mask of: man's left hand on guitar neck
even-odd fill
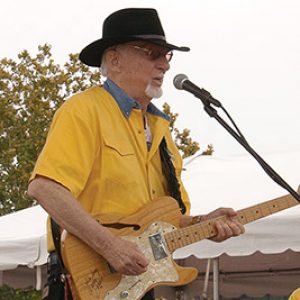
[[[220,220],[215,221],[215,227],[217,231],[217,235],[209,239],[216,242],[220,242],[234,236],[238,236],[244,233],[245,229],[243,225],[235,218],[238,213],[231,208],[219,208],[206,215],[194,216],[187,216],[185,215],[181,216],[180,227],[185,227],[190,226],[194,224],[212,219],[223,216],[226,216],[226,221]]]

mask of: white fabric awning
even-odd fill
[[[34,207],[30,208],[6,215],[0,218],[0,270],[14,269],[19,265],[26,265],[30,267],[43,264],[45,263],[47,258],[46,239],[46,226],[47,214],[39,205]]]

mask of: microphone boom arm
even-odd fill
[[[251,154],[260,165],[266,173],[274,181],[289,192],[299,203],[300,201],[300,196],[280,175],[259,155],[249,144],[238,128],[235,124],[233,120],[228,113],[224,108],[220,102],[212,97],[208,91],[199,88],[190,82],[189,83],[189,87],[185,87],[184,89],[189,91],[196,97],[202,101],[205,110],[209,116],[217,120],[217,122],[225,128],[230,135],[234,137],[239,144],[243,146],[248,153]],[[235,127],[237,132],[221,117],[218,114],[217,110],[210,105],[212,104],[221,108],[229,118]],[[216,100],[219,105],[217,105],[210,99]],[[190,88],[191,84],[193,88]]]

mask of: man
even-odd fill
[[[128,275],[139,275],[147,270],[148,262],[141,250],[133,243],[115,236],[107,229],[93,219],[91,215],[98,213],[107,214],[111,213],[129,215],[149,204],[154,198],[171,194],[169,182],[172,174],[164,175],[160,152],[162,141],[166,143],[167,153],[171,153],[171,158],[175,181],[183,213],[180,222],[181,227],[200,221],[200,217],[192,217],[188,215],[190,206],[189,200],[180,178],[182,161],[170,134],[168,117],[160,111],[151,103],[152,99],[162,96],[162,86],[164,75],[170,69],[171,50],[190,51],[188,47],[178,47],[166,42],[165,35],[157,13],[154,9],[124,9],[111,14],[103,23],[103,37],[84,48],[80,55],[81,61],[90,66],[101,67],[101,72],[108,78],[103,87],[94,87],[71,98],[57,111],[51,126],[45,146],[38,159],[28,189],[28,194],[36,199],[59,225],[83,241],[97,252],[118,272]],[[231,209],[223,208],[201,217],[204,219],[224,215],[228,215],[228,222],[216,222],[217,235],[213,239],[218,242],[245,232],[243,226],[232,218],[237,214]],[[153,299],[152,293],[148,293],[143,299]],[[49,250],[54,250],[50,239]]]

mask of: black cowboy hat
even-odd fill
[[[130,8],[124,9],[115,12],[106,18],[103,24],[103,33],[102,38],[91,43],[82,50],[79,57],[82,62],[90,66],[95,66],[99,67],[101,64],[101,60],[104,50],[111,46],[137,40],[146,41],[159,45],[171,50],[187,51],[191,50],[187,47],[179,47],[166,42],[165,34],[156,10],[147,8]]]

